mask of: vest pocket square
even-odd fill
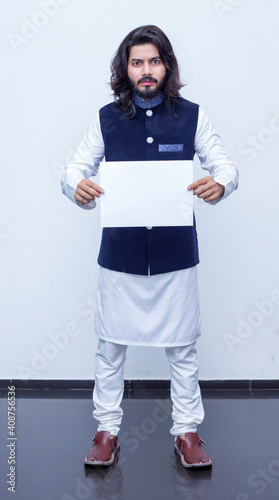
[[[183,150],[184,145],[182,144],[159,144],[158,147],[158,151],[161,152],[182,152]]]

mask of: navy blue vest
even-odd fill
[[[132,120],[127,119],[125,113],[119,110],[114,102],[100,109],[100,123],[105,146],[105,161],[179,160],[192,160],[194,156],[194,142],[198,117],[198,106],[180,97],[174,108],[176,117],[169,113],[164,102],[152,108],[152,113],[137,106],[137,114]],[[147,275],[149,265],[151,275],[179,270],[195,266],[199,261],[195,220],[193,226],[165,227],[155,227],[148,229],[143,227],[119,228],[103,228],[102,238],[98,261],[100,266],[113,270],[134,274]]]

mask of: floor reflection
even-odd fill
[[[94,466],[96,467],[88,466],[84,466],[86,481],[87,484],[92,491],[92,498],[99,500],[123,500],[123,486],[124,480],[121,469],[117,462],[112,465],[108,467],[104,466]]]
[[[205,482],[211,481],[212,473],[212,468],[210,467],[202,469],[190,469],[184,468],[181,464],[180,458],[175,454],[171,458],[172,483],[173,493],[173,500],[201,500],[204,496]]]

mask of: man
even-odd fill
[[[117,457],[120,449],[117,437],[123,413],[120,406],[124,389],[123,372],[127,345],[164,346],[170,364],[172,411],[174,446],[183,466],[189,468],[211,466],[212,462],[204,450],[197,432],[197,426],[203,421],[204,413],[198,382],[198,367],[195,344],[200,334],[200,325],[196,267],[199,261],[195,221],[193,226],[166,227],[104,228],[98,260],[99,266],[99,287],[97,295],[96,332],[99,337],[93,398],[95,408],[93,415],[99,423],[92,447],[83,462],[89,465],[111,465]],[[180,97],[179,92],[181,86],[177,62],[170,41],[157,26],[142,26],[129,33],[122,42],[112,62],[111,86],[116,100],[100,109],[72,161],[67,167],[62,179],[62,190],[71,200],[84,209],[93,209],[104,190],[88,178],[96,174],[104,155],[107,161],[121,161],[192,160],[196,152],[203,168],[209,171],[209,175],[185,187],[206,202],[214,204],[228,196],[237,186],[237,169],[228,158],[219,138],[203,110],[197,105]]]

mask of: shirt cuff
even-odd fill
[[[63,194],[67,196],[73,203],[77,205],[81,208],[85,210],[90,210],[95,208],[96,204],[95,200],[93,200],[86,204],[82,204],[82,202],[78,202],[74,197],[75,191],[76,191],[76,187],[71,186],[61,181],[61,186]]]
[[[217,176],[214,180],[225,187],[224,195],[223,196],[211,201],[207,202],[208,203],[212,205],[216,205],[217,204],[221,201],[227,198],[238,186],[238,176],[237,174],[237,178],[232,180],[226,184],[222,181],[221,180],[219,181]]]

